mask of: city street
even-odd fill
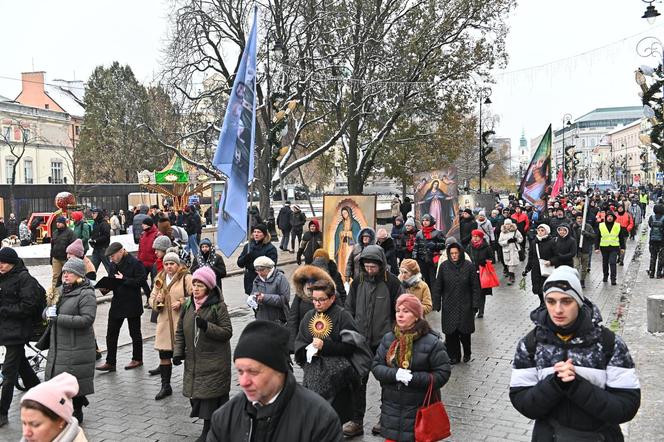
[[[494,288],[494,296],[488,299],[485,318],[476,320],[476,331],[473,337],[473,357],[470,363],[454,365],[451,379],[443,389],[443,399],[451,419],[453,441],[498,440],[529,441],[532,423],[513,409],[508,394],[511,361],[517,340],[532,327],[527,315],[537,304],[537,298],[530,293],[529,282],[527,292],[519,290],[518,286]],[[120,342],[124,345],[119,352],[117,373],[96,374],[95,385],[96,393],[89,397],[91,404],[85,411],[84,430],[91,441],[152,441],[195,440],[203,424],[189,417],[189,401],[181,395],[182,367],[175,367],[173,377],[174,395],[160,402],[152,399],[159,389],[159,379],[147,377],[147,370],[157,365],[157,353],[153,349],[153,328],[147,311],[143,317],[144,349],[144,368],[126,372],[120,368],[130,360],[129,338],[125,329]],[[645,332],[645,304],[647,295],[661,290],[661,280],[649,280],[645,273],[649,258],[646,246],[643,254],[634,252],[638,241],[629,241],[626,266],[620,268],[619,285],[614,287],[601,283],[600,255],[593,255],[592,278],[585,293],[600,307],[607,325],[620,328],[635,359],[642,384],[643,396],[641,410],[633,421],[622,427],[628,440],[656,440],[664,429],[658,411],[664,397],[664,386],[658,371],[664,361],[664,353],[656,337]],[[224,291],[231,315],[234,332],[232,343],[233,348],[243,327],[254,317],[244,303],[245,298],[242,292],[242,277],[238,275],[224,279]],[[380,411],[380,387],[372,377],[368,395],[364,437],[354,439],[360,441],[378,441],[383,439],[370,436],[370,429],[377,422]],[[17,409],[21,393],[17,392],[10,413],[10,425],[0,430],[0,440],[19,440],[21,431]],[[105,325],[109,303],[99,304],[95,327],[100,346],[104,347]],[[31,269],[43,281],[50,271],[49,266],[36,266]],[[433,314],[428,318],[436,330],[440,328],[439,315]],[[296,266],[289,263],[282,268],[289,276]],[[234,375],[231,395],[240,392]],[[301,377],[301,371],[296,367],[296,375]]]

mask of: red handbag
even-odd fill
[[[433,442],[445,439],[451,435],[449,418],[442,402],[439,400],[432,402],[433,386],[433,375],[430,373],[430,381],[426,396],[422,405],[417,411],[414,432],[416,442]]]
[[[486,264],[484,266],[480,266],[479,270],[480,278],[480,285],[482,289],[498,287],[500,284],[497,274],[493,265],[491,261],[486,261]]]

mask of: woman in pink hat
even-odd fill
[[[87,442],[87,439],[77,420],[73,415],[73,407],[72,398],[78,394],[79,388],[76,378],[68,373],[62,373],[48,381],[35,386],[26,393],[21,400],[21,417],[23,437],[21,442],[50,442],[54,441],[63,442]]]

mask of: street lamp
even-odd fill
[[[268,118],[268,143],[271,154],[274,154],[273,149],[280,146],[273,146],[272,142],[274,139],[272,132],[274,123],[272,114],[273,109],[272,77],[270,67],[270,53],[276,59],[278,63],[282,62],[285,51],[285,48],[282,40],[277,36],[274,40],[273,46],[268,50],[266,55],[267,61],[266,71],[267,79],[267,98],[266,107]],[[281,201],[285,202],[285,195],[283,181],[281,178],[281,166],[278,164],[280,183]],[[269,167],[269,175],[268,179],[272,181],[272,167]],[[268,32],[267,39],[267,44],[269,45],[270,34]],[[281,80],[279,83],[279,89],[281,86]],[[278,95],[281,95],[281,91],[278,91]],[[272,195],[269,196],[272,200]]]
[[[490,97],[492,93],[491,89],[487,87],[479,89],[479,134],[478,138],[479,144],[479,192],[477,193],[482,193],[482,177],[483,173],[484,153],[484,149],[482,135],[483,135],[482,128],[482,103],[487,105],[492,104]]]
[[[571,122],[572,116],[568,113],[563,114],[562,123],[563,126],[562,131],[562,145],[561,154],[562,164],[561,164],[563,175],[563,193],[565,192],[566,182],[567,182],[566,169],[565,133],[567,127],[571,126]]]
[[[650,6],[647,6],[646,10],[641,18],[642,18],[646,19],[648,23],[652,25],[660,14],[652,4],[656,0],[642,0],[643,2],[648,4]]]

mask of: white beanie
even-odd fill
[[[577,270],[568,266],[561,266],[556,268],[546,280],[543,285],[545,299],[548,294],[555,292],[560,293],[564,293],[573,298],[581,308],[583,305],[583,300],[585,299],[579,278],[579,274]]]

